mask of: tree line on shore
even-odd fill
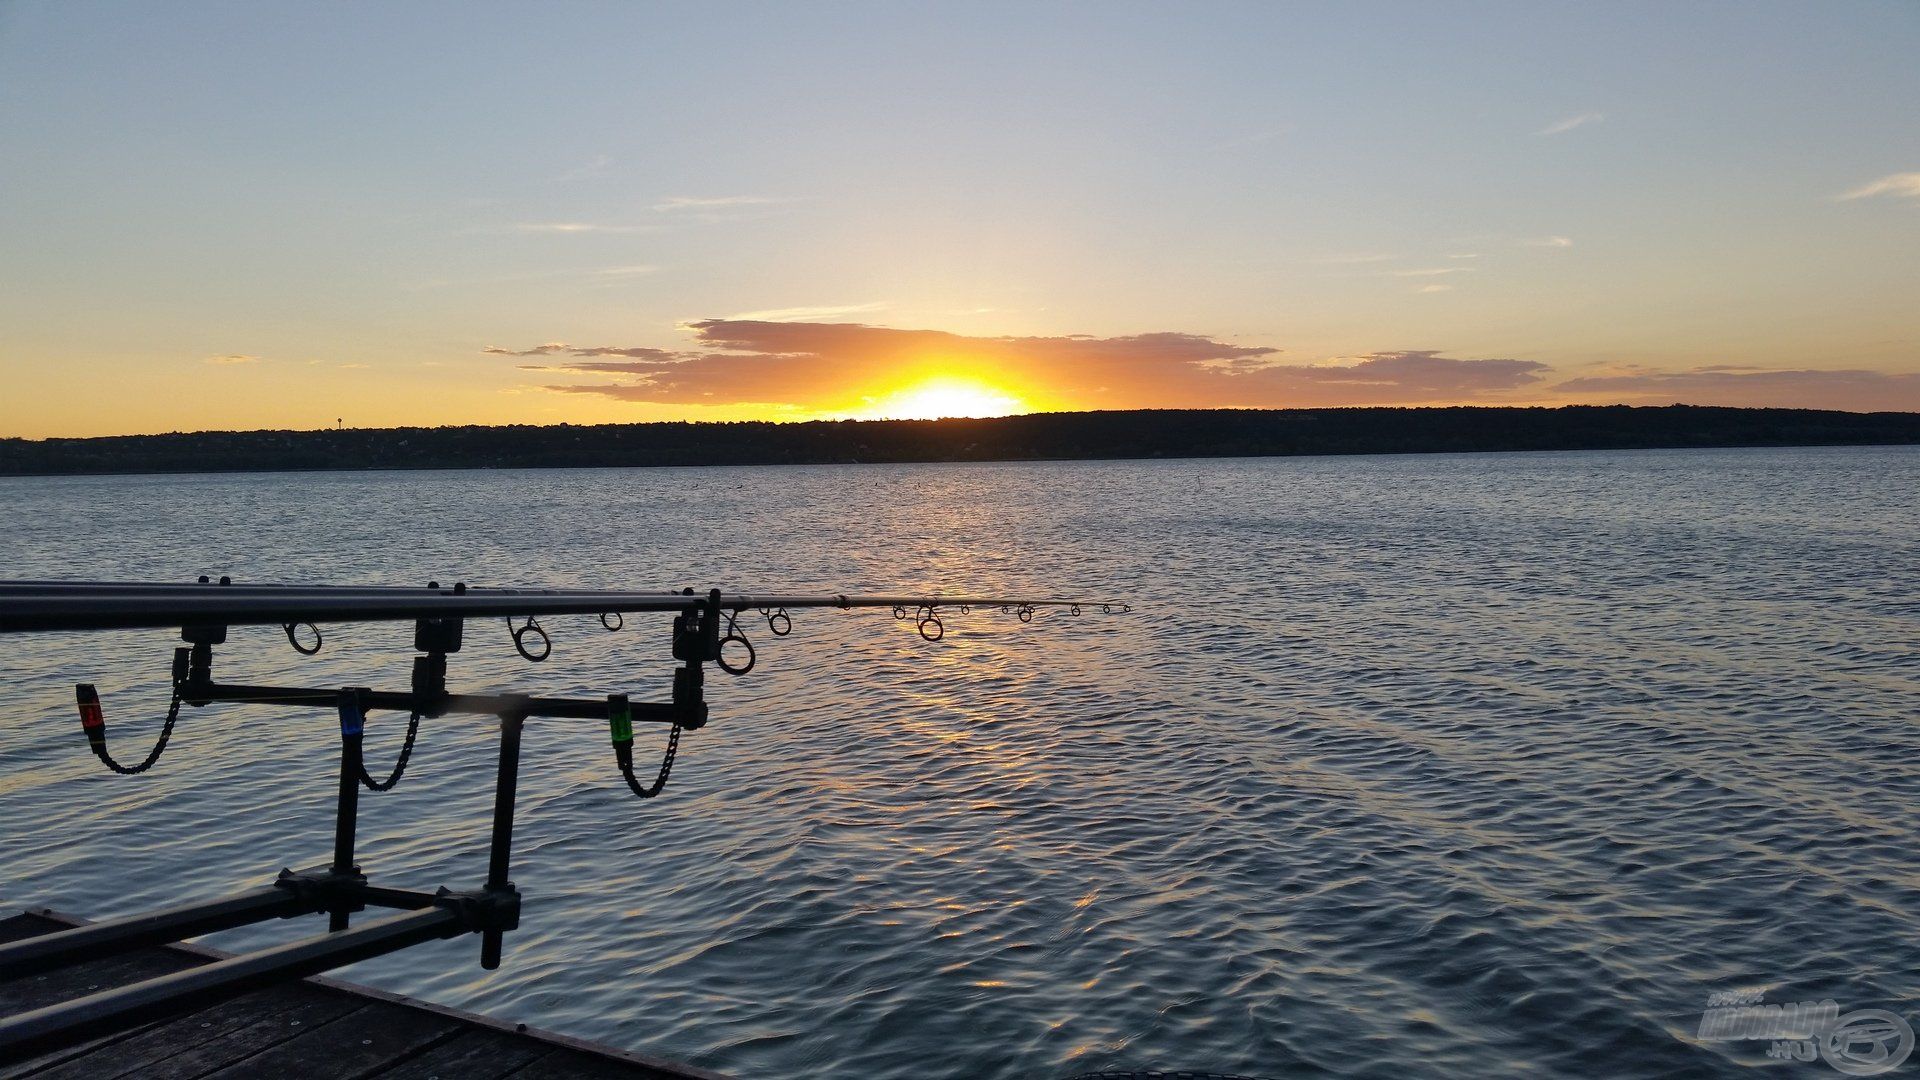
[[[634,424],[234,431],[48,439],[0,438],[0,474],[36,474],[809,464],[1210,457],[1596,449],[1905,444],[1920,443],[1920,413],[1860,413],[1791,409],[1750,409],[1675,405],[1663,407],[1610,406],[1290,409],[1286,410],[1150,410],[1036,414],[984,419],[774,422],[667,422]]]

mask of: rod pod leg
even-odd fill
[[[359,875],[355,860],[355,851],[365,710],[357,687],[340,690],[338,703],[341,731],[341,748],[334,848],[331,873],[337,877],[345,878]],[[348,929],[351,908],[341,903],[329,909],[329,930],[334,933]]]
[[[517,714],[501,715],[501,737],[496,782],[496,792],[490,849],[489,868],[484,890],[489,894],[511,893],[515,891],[509,875],[514,818],[524,716]],[[503,930],[496,928],[483,930],[481,964],[485,970],[494,970],[500,966]]]

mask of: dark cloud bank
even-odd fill
[[[693,323],[694,347],[686,350],[576,346],[555,342],[517,351],[490,346],[488,354],[553,361],[522,366],[532,371],[610,377],[607,381],[550,384],[548,390],[662,404],[714,405],[780,403],[811,409],[843,408],[848,390],[891,384],[916,372],[964,371],[1030,399],[1067,401],[1091,409],[1254,407],[1266,408],[1481,403],[1614,401],[1639,404],[1688,403],[1853,410],[1920,410],[1920,375],[1861,370],[1757,370],[1720,366],[1683,372],[1643,372],[1556,380],[1547,364],[1521,359],[1459,359],[1429,349],[1379,352],[1327,365],[1288,364],[1274,348],[1223,343],[1198,335],[1168,332],[1119,337],[972,337],[931,330],[905,330],[859,324],[797,323],[716,319]]]

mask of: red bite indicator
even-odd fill
[[[76,697],[82,725],[90,739],[95,739],[104,733],[104,717],[98,694],[94,684],[76,684]]]

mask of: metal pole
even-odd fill
[[[317,909],[303,897],[285,888],[265,886],[222,898],[170,908],[38,936],[0,946],[0,978],[43,973],[57,967],[108,956],[151,945],[179,941],[186,938],[272,919],[300,914]]]
[[[513,824],[524,717],[518,714],[507,714],[500,717],[502,724],[488,874],[484,888],[489,892],[513,891],[509,877]],[[484,930],[481,964],[486,971],[498,968],[501,958],[502,932],[497,929]]]
[[[23,1061],[37,1054],[233,996],[254,987],[313,974],[427,941],[458,936],[463,930],[460,916],[452,910],[435,906],[371,921],[360,927],[236,957],[0,1019],[0,1060]]]
[[[605,698],[582,698],[576,699],[510,694],[454,694],[437,698],[435,708],[439,713],[496,716],[511,712],[525,716],[604,721],[607,715]],[[286,708],[306,708],[331,705],[339,699],[339,689],[322,687],[283,687],[190,681],[182,685],[183,698],[209,702],[249,704]],[[412,692],[363,689],[358,692],[364,708],[405,712],[420,705],[420,696]],[[631,718],[636,722],[672,722],[681,715],[672,703],[634,702],[630,706]]]
[[[360,784],[358,776],[362,735],[358,733],[348,734],[343,732],[337,804],[334,851],[331,873],[344,877],[358,874],[354,861],[358,803]],[[330,912],[329,931],[336,932],[346,930],[349,924],[349,910],[344,904],[333,907]]]

